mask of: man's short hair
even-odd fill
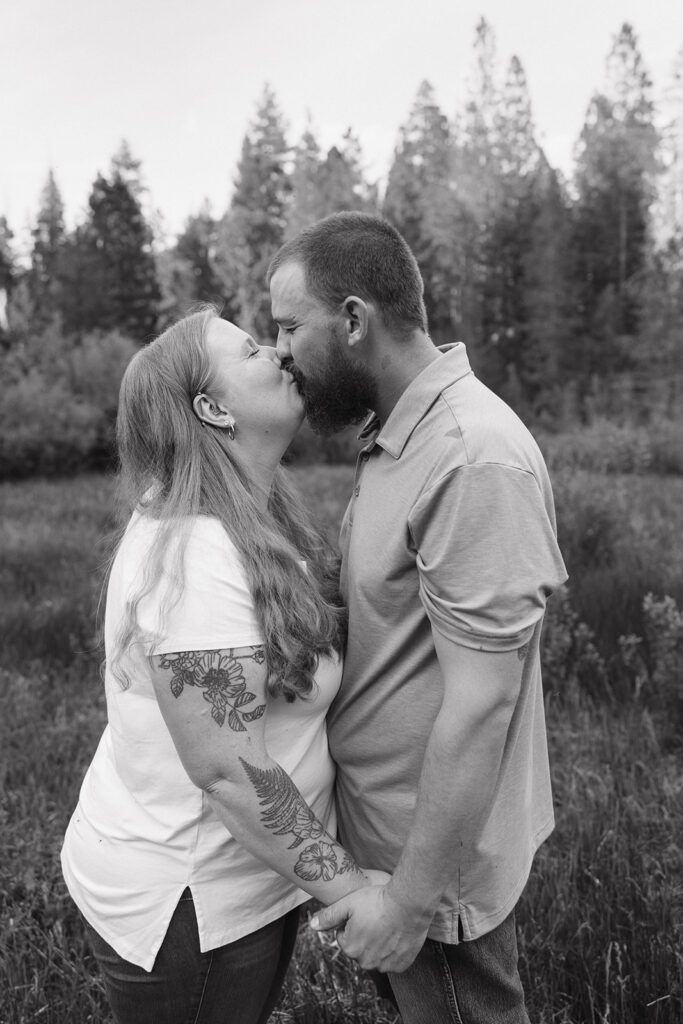
[[[424,285],[415,257],[398,231],[382,217],[356,212],[340,212],[329,216],[307,228],[280,248],[271,261],[267,274],[268,285],[277,270],[286,263],[299,263],[303,268],[307,286],[313,295],[332,311],[338,312],[344,300],[351,294],[377,305],[386,326],[405,336],[415,329],[427,330],[427,317],[423,297]]]

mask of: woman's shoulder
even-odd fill
[[[219,550],[230,557],[239,557],[236,546],[222,522],[216,517],[205,515],[197,515],[187,519],[187,533],[188,545],[200,545],[215,550]]]
[[[184,549],[186,560],[190,565],[198,562],[224,566],[241,566],[242,560],[237,548],[221,521],[215,517],[200,515],[180,518],[171,522],[154,517],[137,509],[131,516],[120,545],[120,554],[125,558],[142,559],[151,550],[161,531],[168,531],[162,541],[161,556],[164,563],[175,558],[176,552]]]

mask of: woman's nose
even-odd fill
[[[261,357],[268,358],[279,366],[281,365],[281,360],[275,348],[269,345],[262,345],[259,353]]]

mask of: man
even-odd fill
[[[554,827],[539,662],[540,631],[547,596],[567,578],[556,541],[553,501],[545,465],[533,438],[512,411],[473,376],[462,343],[438,351],[428,337],[422,281],[414,258],[401,236],[382,218],[343,212],[317,223],[283,246],[269,267],[273,317],[278,326],[277,352],[299,382],[312,426],[333,431],[374,411],[363,431],[353,493],[342,527],[342,588],[349,610],[349,637],[342,687],[328,720],[331,750],[338,765],[337,787],[340,828],[344,844],[361,863],[393,874],[387,885],[363,889],[318,912],[318,928],[336,928],[341,947],[364,967],[387,973],[405,1024],[447,1021],[528,1023],[518,971],[514,908],[528,876],[534,852]]]

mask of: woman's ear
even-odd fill
[[[235,423],[234,419],[228,411],[203,393],[198,393],[193,400],[193,409],[195,414],[202,424],[213,426],[225,429],[226,428],[234,427]]]
[[[368,334],[371,310],[367,302],[357,296],[351,295],[344,300],[343,307],[343,314],[345,322],[349,347],[357,346],[365,340]]]

